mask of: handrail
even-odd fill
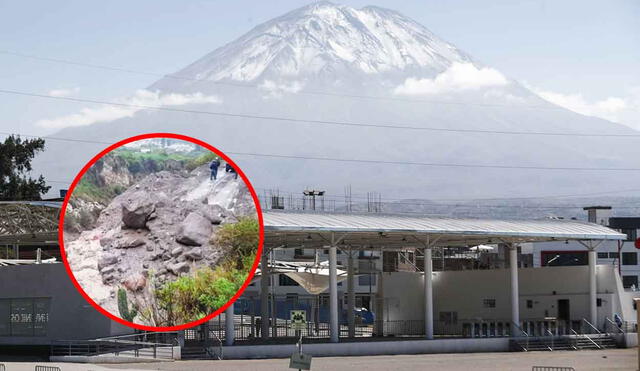
[[[580,336],[584,337],[594,344],[598,349],[601,349],[601,346],[599,345],[587,335],[585,334],[577,334],[575,330],[571,329],[572,332],[576,335],[580,337]]]
[[[511,320],[511,324],[514,326],[524,334],[526,338],[526,348],[524,347],[520,344],[519,345],[527,352],[530,347],[530,337],[528,333],[522,329],[519,325],[512,321]]]
[[[624,330],[616,323],[607,317],[605,317],[605,320],[615,326],[615,327],[620,333],[625,334]]]
[[[554,349],[554,337],[555,335],[548,329],[546,329],[546,333],[548,333],[551,337],[551,347],[548,347],[550,351],[553,351]]]
[[[592,328],[599,334],[602,334],[596,327],[587,320],[584,318],[582,318],[582,322],[583,321],[586,323]]]
[[[570,328],[570,331],[578,337],[581,336],[572,328]],[[572,346],[573,348],[577,350],[578,348],[578,344],[579,343],[575,342],[574,343]]]

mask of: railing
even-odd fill
[[[159,333],[150,332],[143,333],[88,340],[60,340],[52,342],[51,347],[51,356],[92,356],[112,353],[117,356],[122,355],[129,355],[135,357],[141,357],[161,359],[174,359],[174,348],[177,343],[177,333],[173,332]],[[160,338],[171,339],[171,343],[166,343],[146,341]]]
[[[526,338],[526,347],[519,344],[523,349],[524,351],[528,351],[530,347],[530,337],[528,333],[517,324],[515,322],[511,322],[511,325],[516,329],[520,331]]]
[[[532,366],[532,371],[574,371],[576,370],[572,367],[552,366]]]
[[[546,329],[546,332],[549,336],[550,334],[550,346],[548,346],[549,350],[552,351],[554,350],[554,341],[555,335],[548,329]]]
[[[62,370],[58,367],[54,366],[50,366],[36,365],[35,367],[35,371],[60,371]],[[4,368],[0,368],[0,370],[4,371]]]
[[[601,349],[601,345],[600,345],[594,341],[591,337],[586,334],[579,334],[572,329],[571,330],[574,334],[576,337],[576,339],[583,338],[587,339],[599,349]],[[577,341],[574,344],[574,348],[579,349],[580,347]]]
[[[616,330],[617,330],[616,333],[626,334],[625,333],[625,332],[618,324],[607,317],[605,317],[605,332],[608,333],[610,333],[607,331],[610,325]]]

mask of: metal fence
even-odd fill
[[[60,371],[62,370],[58,367],[52,366],[48,366],[36,365],[35,367],[35,371]],[[3,370],[5,369],[0,369]]]

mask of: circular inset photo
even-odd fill
[[[131,327],[147,330],[173,330],[187,328],[208,320],[224,310],[242,293],[253,277],[262,248],[263,232],[261,209],[255,191],[241,169],[226,155],[204,142],[182,135],[159,133],[133,137],[110,146],[93,158],[77,175],[66,195],[60,217],[60,246],[63,259],[72,281],[87,300],[106,316]]]

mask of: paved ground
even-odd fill
[[[637,370],[637,349],[632,349],[616,349],[600,351],[568,351],[517,353],[484,353],[381,356],[359,357],[331,357],[315,358],[312,363],[312,370],[360,370],[367,371],[390,370],[458,370],[462,371],[479,370],[530,370],[533,365],[556,366],[572,366],[576,371],[589,370]],[[33,371],[35,364],[57,365],[64,371],[89,371],[141,370],[194,371],[227,370],[251,371],[256,370],[288,370],[288,359],[266,359],[264,360],[193,361],[179,361],[166,363],[115,365],[100,365],[28,363],[5,363],[7,371]]]

